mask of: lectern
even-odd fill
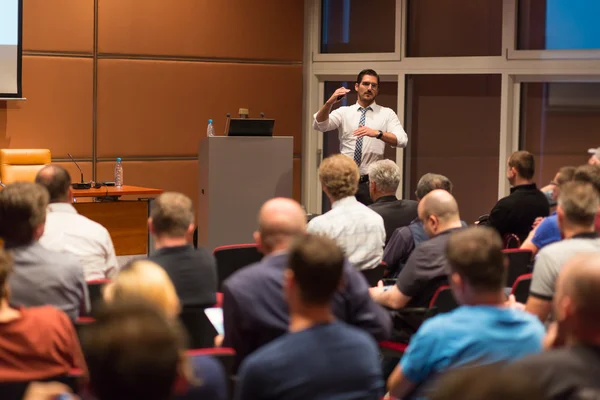
[[[274,197],[292,197],[293,165],[293,137],[248,137],[216,136],[203,138],[199,145],[199,191],[197,215],[198,233],[198,244],[211,250],[220,245],[247,243],[253,243],[253,233],[257,228],[257,213],[264,202]]]

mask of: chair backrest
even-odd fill
[[[96,280],[86,281],[91,306],[90,315],[93,315],[94,311],[98,309],[103,303],[103,299],[102,290],[106,284],[112,281],[109,279],[100,279]]]
[[[214,347],[214,338],[218,335],[216,330],[204,312],[204,308],[198,307],[184,307],[179,316],[179,320],[186,330],[188,334],[191,348],[197,349]]]
[[[516,301],[523,304],[527,301],[529,294],[530,287],[532,278],[532,274],[528,273],[520,276],[517,278],[512,286],[511,294],[515,296]]]
[[[504,236],[503,240],[504,248],[507,249],[516,249],[520,248],[521,244],[521,242],[518,236],[514,234],[510,233]]]
[[[220,292],[222,288],[222,284],[227,278],[238,270],[246,266],[259,261],[263,258],[263,255],[259,252],[256,244],[238,244],[236,245],[221,246],[214,249],[213,253],[216,259],[217,265],[218,285],[218,289]]]
[[[508,266],[506,287],[511,287],[519,276],[532,272],[531,271],[530,263],[531,264],[532,253],[530,250],[520,249],[506,249],[502,252],[508,257]]]
[[[24,181],[33,182],[38,171],[45,165],[51,163],[51,154],[49,149],[0,149],[0,179],[4,184],[8,184],[19,181]]]
[[[378,266],[372,269],[362,270],[360,271],[367,281],[370,287],[374,287],[377,286],[378,282],[383,279],[386,267],[387,267],[386,263],[381,262]]]
[[[433,309],[435,307],[437,314],[449,312],[453,310],[459,306],[459,305],[453,295],[451,288],[447,285],[443,285],[438,288],[431,299],[429,307]]]

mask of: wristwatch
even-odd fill
[[[382,138],[384,133],[382,133],[384,132],[380,130],[377,132],[379,132],[377,136],[376,137],[377,139],[381,139]]]

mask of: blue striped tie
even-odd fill
[[[356,143],[354,155],[354,160],[358,166],[360,166],[362,158],[362,151],[363,137],[360,137],[356,139]],[[373,109],[370,107],[365,108],[359,107],[359,109],[358,109],[361,113],[361,115],[359,123],[359,127],[361,127],[365,126],[366,120],[366,112]]]

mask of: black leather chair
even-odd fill
[[[214,339],[217,335],[217,332],[204,312],[204,308],[200,307],[184,307],[179,316],[179,320],[186,330],[189,338],[189,347],[195,349],[210,348],[214,347]]]
[[[373,287],[377,286],[378,282],[383,279],[385,271],[387,265],[383,262],[373,269],[361,270],[361,272],[367,281],[370,287]]]
[[[213,253],[216,259],[217,264],[218,286],[218,290],[222,292],[222,284],[227,278],[238,270],[246,266],[259,261],[263,258],[263,255],[259,252],[256,244],[238,244],[236,245],[220,246],[214,249]]]
[[[531,263],[532,253],[530,250],[518,249],[506,249],[502,251],[508,257],[508,269],[506,287],[512,287],[517,278],[522,275],[527,274],[532,272]]]
[[[532,278],[532,273],[522,275],[517,278],[512,286],[511,294],[515,296],[516,301],[523,304],[527,301],[529,294],[530,287]]]

